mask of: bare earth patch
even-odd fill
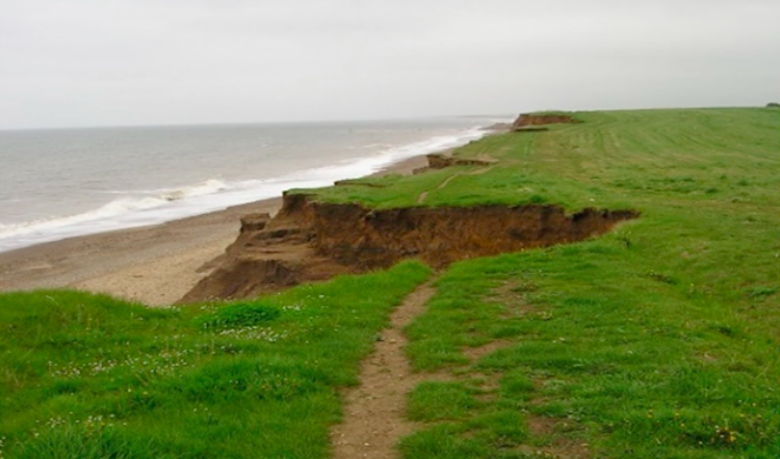
[[[411,433],[417,425],[404,418],[406,394],[417,384],[423,380],[447,378],[437,375],[413,373],[402,351],[407,341],[401,329],[423,310],[424,304],[435,292],[428,284],[420,287],[407,297],[401,305],[390,316],[391,326],[383,331],[374,352],[361,363],[359,386],[346,391],[344,395],[344,421],[331,430],[331,442],[333,446],[333,458],[338,459],[373,458],[386,459],[399,457],[395,445],[401,436]]]
[[[476,362],[484,356],[502,348],[510,346],[513,342],[505,339],[495,340],[481,346],[475,347],[467,347],[462,349],[463,354],[473,362]]]
[[[525,300],[524,294],[535,290],[535,287],[531,285],[526,285],[516,282],[507,282],[492,290],[492,299],[504,306],[505,312],[501,314],[501,317],[507,319],[528,316],[537,317],[543,319],[548,318],[549,313],[530,303]]]

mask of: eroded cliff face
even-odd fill
[[[220,266],[195,286],[180,302],[188,302],[251,297],[304,282],[324,280],[339,274],[364,272],[389,266],[405,258],[419,258],[435,268],[443,268],[454,261],[576,241],[606,232],[618,222],[636,217],[637,213],[629,210],[615,211],[586,209],[568,216],[561,207],[533,205],[511,207],[496,205],[427,208],[416,207],[382,210],[371,210],[355,204],[314,203],[307,195],[286,195],[282,210],[272,219],[265,215],[248,216],[243,219],[241,232],[235,243],[229,247]]]
[[[406,257],[420,258],[434,268],[441,268],[455,261],[469,258],[494,255],[526,249],[576,241],[605,232],[618,222],[633,217],[635,213],[623,211],[615,212],[589,209],[567,216],[562,208],[555,206],[527,206],[509,207],[497,205],[470,207],[448,207],[430,208],[418,207],[373,211],[353,204],[341,205],[312,203],[311,228],[315,229],[313,243],[319,253],[340,263],[366,269],[389,266]]]
[[[443,169],[455,166],[488,166],[494,164],[496,160],[489,160],[470,158],[459,158],[448,155],[440,154],[427,154],[428,165],[428,169]]]
[[[512,131],[529,131],[540,130],[541,128],[534,129],[532,127],[550,124],[563,123],[576,123],[581,122],[568,115],[555,115],[533,114],[521,114],[514,122],[512,125]]]

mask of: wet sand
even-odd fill
[[[169,305],[179,299],[210,271],[210,262],[221,255],[227,246],[235,240],[240,227],[240,216],[250,213],[276,213],[282,204],[280,197],[232,207],[224,210],[148,227],[130,229],[73,238],[0,253],[0,291],[31,290],[45,288],[69,288],[104,293],[153,306]],[[376,175],[395,173],[409,174],[415,169],[427,165],[426,157],[418,156],[389,166]]]

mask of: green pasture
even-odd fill
[[[246,458],[250,457],[305,458],[327,457],[329,449],[328,427],[341,418],[338,388],[356,383],[357,364],[369,351],[391,308],[430,275],[428,268],[409,261],[382,273],[338,278],[326,284],[299,287],[255,301],[156,309],[80,292],[52,291],[0,295],[0,435],[3,439],[2,458],[41,458]]]

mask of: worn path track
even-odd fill
[[[406,394],[422,379],[435,379],[436,375],[424,374],[413,374],[403,352],[407,340],[401,329],[421,312],[425,303],[435,291],[428,283],[414,290],[390,316],[391,327],[383,331],[374,352],[362,362],[359,386],[346,392],[343,423],[334,427],[331,432],[334,459],[387,459],[399,457],[394,447],[401,436],[411,433],[415,425],[404,418]]]
[[[446,187],[451,181],[460,176],[465,175],[480,175],[485,173],[491,170],[496,166],[490,166],[486,167],[469,172],[458,172],[448,177],[441,183],[435,189],[442,189]],[[423,203],[427,199],[428,191],[423,191],[418,195],[417,202],[419,204]]]

